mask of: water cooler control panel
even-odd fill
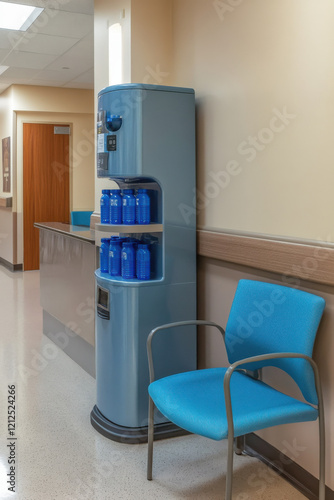
[[[110,316],[109,297],[109,291],[99,286],[97,288],[97,314],[100,318],[108,320],[110,320]]]
[[[118,132],[122,125],[123,121],[122,116],[113,114],[104,110],[98,112],[97,119],[97,168],[98,176],[105,176],[108,171],[109,153],[117,151],[117,137],[116,132]]]

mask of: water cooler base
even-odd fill
[[[91,424],[99,433],[112,440],[123,443],[132,444],[147,443],[148,427],[139,427],[133,428],[121,426],[110,421],[103,416],[95,404],[90,416]],[[189,434],[188,432],[167,421],[166,423],[162,423],[154,425],[154,440],[157,440]]]

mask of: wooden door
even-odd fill
[[[55,124],[35,124],[25,123],[23,127],[23,225],[24,235],[23,239],[24,247],[24,270],[30,270],[39,269],[39,230],[34,227],[34,222],[58,222],[69,223],[70,212],[69,207],[69,134],[55,133]]]

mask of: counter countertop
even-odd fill
[[[90,229],[89,227],[66,224],[58,222],[37,222],[33,225],[39,229],[43,229],[56,232],[85,241],[90,243],[95,244],[95,231]]]

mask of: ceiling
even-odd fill
[[[26,32],[0,29],[0,72],[2,66],[9,66],[7,70],[0,75],[0,94],[12,84],[51,86],[70,88],[92,89],[94,78],[94,57],[93,52],[94,36],[94,23],[93,19],[94,9],[94,0],[8,0],[8,3],[17,3],[46,8]]]

